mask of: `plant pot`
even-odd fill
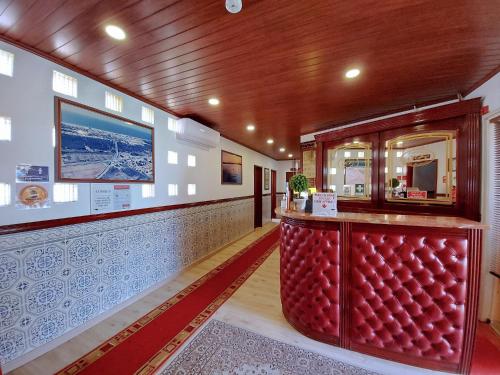
[[[303,198],[294,198],[294,202],[296,207],[296,210],[299,212],[304,212],[305,210],[306,203],[307,199]]]

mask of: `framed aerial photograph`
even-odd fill
[[[270,170],[267,168],[265,168],[264,171],[264,190],[269,190],[270,174]]]
[[[155,179],[154,168],[154,128],[68,100],[55,97],[55,110],[57,138],[56,156],[57,166],[57,180],[62,181],[87,182],[95,183],[120,182],[130,182],[153,183]]]
[[[242,185],[242,156],[227,151],[221,150],[221,171],[222,169],[221,178],[221,184],[229,184]]]

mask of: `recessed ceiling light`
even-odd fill
[[[278,150],[281,152],[285,152],[285,148],[283,147],[282,147]]]
[[[361,73],[360,69],[354,68],[355,69],[351,69],[346,72],[345,75],[346,78],[350,78],[351,79],[356,77]]]
[[[219,105],[220,103],[219,99],[215,98],[210,98],[208,101],[209,104],[213,106]]]
[[[403,141],[398,141],[397,144],[397,146],[402,146],[403,145]]]
[[[119,40],[123,40],[126,38],[126,34],[124,30],[121,28],[117,26],[113,25],[109,25],[105,27],[105,30],[106,32],[111,38]]]
[[[233,13],[237,13],[241,11],[242,7],[242,0],[226,0],[225,5],[228,12]]]
[[[273,144],[274,142],[274,140],[272,139],[268,139],[267,142],[269,144]]]
[[[255,130],[255,126],[252,124],[248,124],[250,125],[247,125],[246,129],[249,131],[253,131]]]
[[[293,154],[288,154],[288,157],[291,158],[293,157]]]

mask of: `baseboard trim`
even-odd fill
[[[219,252],[244,238],[254,231],[252,228],[251,230],[231,241],[210,252],[183,268],[168,276],[165,280],[153,285],[136,295],[106,311],[82,325],[69,331],[57,338],[3,365],[2,370],[5,374],[26,364],[47,353],[75,337],[129,306],[151,293],[167,284],[184,272],[197,265]]]

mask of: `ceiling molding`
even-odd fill
[[[449,104],[448,102],[452,100],[457,100],[457,96],[448,96],[443,98],[419,103],[412,105],[408,105],[394,110],[383,112],[368,116],[359,118],[345,122],[327,125],[323,127],[312,133],[305,133],[300,136],[304,136],[321,132],[325,132],[329,130],[334,130],[340,127],[347,126],[351,126],[364,125],[356,123],[363,122],[370,122],[378,118],[386,116],[396,116],[400,113],[409,111],[413,109],[417,109],[440,104],[441,103],[444,105]]]

